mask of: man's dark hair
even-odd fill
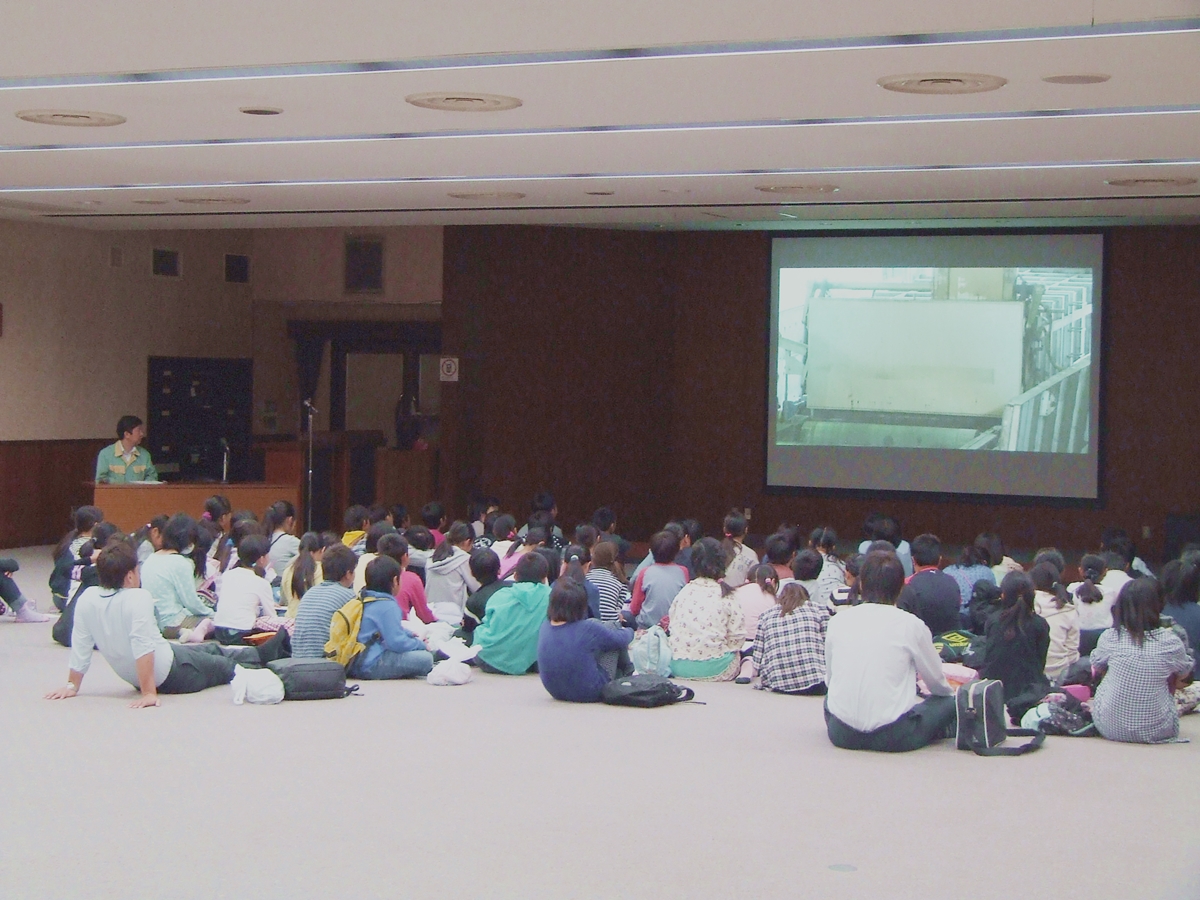
[[[430,529],[438,529],[445,520],[445,513],[443,505],[439,502],[435,501],[431,501],[421,508],[420,515],[421,519],[425,526]]]
[[[369,523],[373,525],[377,523],[385,521],[392,512],[387,507],[381,504],[374,504],[368,510],[368,514],[367,519]]]
[[[678,535],[665,529],[653,535],[650,540],[650,549],[655,563],[670,563],[674,561],[680,550],[680,541]]]
[[[378,552],[378,544],[380,539],[385,535],[397,533],[396,527],[384,521],[377,521],[370,526],[367,531],[365,541],[365,552],[370,553],[374,553]]]
[[[410,545],[416,549],[428,551],[433,549],[436,542],[430,530],[424,526],[412,526],[406,531],[404,535]]]
[[[516,582],[540,582],[547,579],[549,574],[549,565],[546,559],[540,553],[530,552],[523,555],[515,567],[514,574]]]
[[[468,565],[471,573],[483,587],[498,580],[501,562],[498,555],[490,549],[486,548],[473,550],[470,556]]]
[[[353,573],[358,563],[358,555],[352,550],[340,542],[326,549],[322,559],[322,572],[325,580],[339,582],[343,580],[348,573]]]
[[[390,556],[380,555],[368,564],[365,571],[365,587],[369,590],[384,593],[391,594],[394,580],[400,576],[401,570],[399,563]]]
[[[764,547],[764,560],[773,565],[786,566],[791,562],[794,549],[789,535],[776,533],[767,538]]]
[[[572,577],[564,577],[557,580],[551,589],[548,608],[548,618],[553,621],[569,623],[586,619],[588,609],[586,589]]]
[[[121,416],[117,423],[116,430],[118,439],[123,439],[126,434],[131,432],[138,427],[144,425],[143,420],[136,416],[132,415]]]
[[[390,557],[400,563],[409,551],[409,544],[399,532],[392,531],[381,536],[378,541],[376,551],[378,555]]]
[[[858,583],[859,591],[864,602],[868,602],[894,605],[904,585],[905,573],[903,565],[894,553],[874,551],[867,554],[861,566]]]
[[[535,494],[531,501],[530,508],[532,514],[541,511],[550,512],[555,508],[556,504],[554,496],[548,492],[543,491]]]
[[[592,520],[593,525],[602,533],[607,532],[616,525],[616,516],[614,512],[610,507],[605,506],[599,508],[593,513]]]
[[[940,562],[941,554],[941,542],[937,536],[929,533],[924,533],[915,537],[911,543],[911,554],[914,564],[921,566],[931,566],[936,565]]]
[[[798,554],[793,562],[793,574],[797,581],[810,581],[818,577],[824,565],[824,559],[818,551],[810,549],[805,549]]]
[[[137,568],[138,562],[136,553],[127,542],[121,541],[107,546],[99,552],[95,565],[98,579],[101,586],[107,589],[114,590],[122,588],[127,574]]]
[[[348,532],[362,530],[367,530],[362,526],[369,520],[369,510],[365,506],[356,504],[349,507],[344,514],[344,531]]]

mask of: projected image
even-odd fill
[[[784,446],[927,448],[1085,454],[1089,451],[1093,301],[1093,271],[1089,268],[784,268],[779,269],[776,445]]]

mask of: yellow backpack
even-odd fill
[[[325,657],[342,665],[349,671],[354,661],[367,647],[359,641],[359,635],[365,602],[374,602],[377,598],[365,598],[360,594],[353,597],[334,613],[330,625],[330,636],[324,647]]]

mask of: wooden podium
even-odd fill
[[[205,500],[216,493],[228,498],[234,511],[251,510],[261,519],[266,509],[277,500],[288,500],[299,509],[300,495],[297,484],[248,483],[199,483],[166,482],[157,484],[95,484],[92,503],[104,511],[106,521],[112,522],[128,534],[147,524],[156,515],[184,512],[197,518],[203,513]]]

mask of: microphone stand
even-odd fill
[[[222,439],[223,455],[222,480],[222,484],[228,484],[228,474],[230,454],[230,447],[228,443],[225,439]]]
[[[312,531],[313,485],[313,418],[316,411],[309,398],[303,402],[307,412],[307,435],[308,439],[307,456],[307,486],[306,507],[307,531]]]

